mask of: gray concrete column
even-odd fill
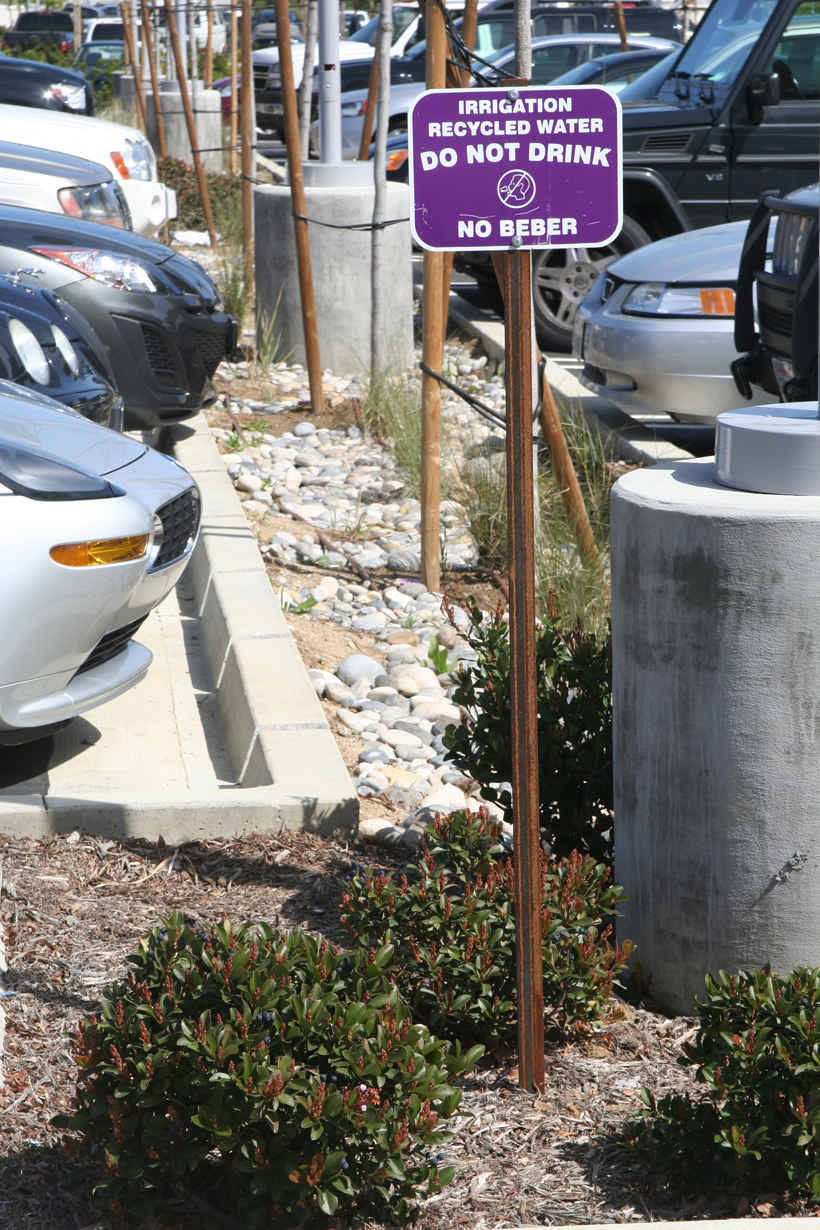
[[[195,124],[205,170],[211,172],[222,172],[222,127],[221,98],[218,92],[204,87],[200,81],[188,81],[188,89],[194,112]],[[194,164],[178,81],[162,81],[159,86],[165,129],[166,144],[169,156]],[[159,150],[153,91],[149,89],[144,93],[147,117],[147,135],[157,155]],[[133,79],[123,78],[124,82],[130,80],[133,93]]]
[[[322,366],[338,373],[368,371],[370,366],[371,232],[339,230],[311,223],[309,231],[320,349]],[[265,185],[254,189],[257,311],[270,318],[276,310],[275,334],[280,338],[280,352],[303,364],[305,356],[290,188],[284,185]],[[390,366],[405,371],[413,362],[411,241],[408,221],[386,227],[384,262],[391,275],[386,288],[387,353]],[[308,218],[349,225],[371,222],[375,189],[371,186],[305,186]],[[406,219],[410,210],[407,185],[389,183],[386,217]]]
[[[693,1012],[695,995],[702,996],[705,973],[763,965],[767,960],[783,975],[800,963],[820,965],[820,631],[820,498],[754,494],[718,486],[711,459],[667,463],[631,473],[617,482],[612,493],[612,601],[615,809],[615,877],[630,897],[618,922],[618,937],[634,939],[653,997],[676,1011]]]

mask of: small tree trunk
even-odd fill
[[[393,30],[392,0],[381,0],[379,35],[376,53],[379,57],[378,112],[374,159],[374,182],[375,190],[373,220],[371,282],[372,294],[371,341],[371,379],[377,379],[384,373],[387,364],[384,309],[384,275],[383,262],[384,230],[379,224],[385,222],[387,189],[386,170],[386,151],[390,103],[392,34]]]
[[[299,90],[299,124],[302,161],[309,161],[309,139],[311,123],[311,111],[314,69],[314,59],[318,35],[318,0],[308,0],[306,26],[305,49],[303,67],[303,74]]]

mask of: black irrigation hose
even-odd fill
[[[506,429],[506,419],[487,406],[472,394],[468,393],[423,362],[419,364],[422,372],[436,379],[462,399],[483,418],[494,425],[498,425]],[[538,395],[533,414],[534,421],[540,417],[541,403],[541,392],[544,372],[546,367],[546,359],[542,358],[538,366]]]
[[[410,221],[409,217],[395,219],[374,223],[346,224],[336,224],[311,218],[294,211],[292,215],[295,219],[332,229],[339,229],[355,231],[369,231],[380,230],[393,225]]]

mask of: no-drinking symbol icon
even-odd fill
[[[524,208],[532,202],[536,194],[536,182],[527,171],[516,169],[505,172],[498,181],[497,191],[499,198],[507,207],[514,209]]]

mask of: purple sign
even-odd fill
[[[418,245],[433,251],[468,249],[502,250],[544,247],[603,246],[616,238],[622,227],[621,109],[617,96],[597,86],[427,90],[416,99],[409,116],[411,227]]]

